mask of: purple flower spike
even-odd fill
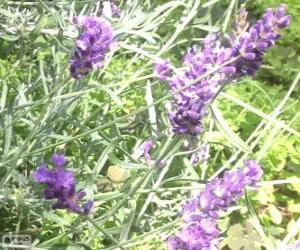
[[[286,6],[282,3],[275,12],[271,8],[267,9],[261,20],[259,20],[246,31],[239,35],[232,38],[234,51],[233,56],[241,55],[242,56],[236,63],[237,72],[237,76],[241,76],[249,74],[254,75],[261,65],[263,60],[263,55],[266,51],[266,50],[274,45],[276,41],[280,39],[281,35],[279,33],[280,30],[289,26],[291,21],[291,16],[285,16]]]
[[[56,199],[56,201],[51,208],[56,209],[66,209],[73,212],[81,214],[91,210],[92,205],[89,201],[82,209],[78,202],[85,196],[85,192],[83,191],[76,193],[76,181],[74,176],[72,172],[67,170],[63,168],[67,161],[64,155],[55,153],[52,157],[52,161],[55,168],[52,170],[49,169],[45,163],[41,164],[38,168],[33,174],[34,180],[40,183],[46,184],[47,187],[45,188],[44,193],[45,199]]]
[[[232,65],[228,67],[221,68],[214,78],[201,80],[197,82],[197,79],[215,66],[220,65],[231,59],[232,50],[228,48],[223,47],[216,41],[218,37],[217,34],[211,34],[205,38],[203,51],[194,46],[190,48],[184,57],[183,66],[184,64],[184,71],[181,75],[177,74],[170,75],[160,74],[160,78],[169,82],[171,90],[175,91],[183,87],[190,82],[195,81],[195,84],[187,88],[175,95],[175,104],[174,102],[175,111],[169,114],[169,118],[173,128],[173,131],[178,134],[185,134],[195,136],[203,132],[203,125],[202,119],[208,114],[207,110],[208,106],[214,98],[220,86],[230,76],[235,73],[236,68]],[[159,65],[161,67],[156,66],[155,71],[157,72],[163,67]]]
[[[76,48],[73,56],[70,62],[70,70],[72,77],[78,79],[86,75],[93,70],[103,67],[102,63],[108,50],[113,42],[113,31],[111,26],[105,19],[97,17],[87,16],[80,18],[75,18],[74,23],[79,26],[82,27],[83,31],[79,37],[76,43]]]
[[[188,85],[185,89],[174,95],[173,110],[169,115],[170,122],[174,133],[183,135],[196,136],[203,132],[203,120],[208,112],[208,108],[218,93],[227,82],[233,82],[245,75],[254,75],[260,67],[263,61],[263,56],[267,49],[273,46],[281,36],[279,32],[280,30],[289,26],[291,20],[291,16],[285,16],[286,6],[281,4],[275,12],[271,9],[267,9],[263,17],[251,26],[247,21],[247,13],[245,9],[241,9],[235,24],[235,31],[231,38],[231,46],[223,46],[219,40],[219,34],[210,34],[205,38],[201,49],[194,46],[188,50],[183,59],[183,67],[173,72],[170,71],[169,65],[165,62],[159,62],[154,65],[154,71],[161,81],[166,81],[172,91],[177,91]],[[203,75],[216,68],[218,69],[214,73],[204,78]]]
[[[168,238],[167,245],[169,250],[208,250],[219,249],[220,240],[218,238],[220,234],[220,230],[217,225],[220,211],[227,211],[229,205],[242,196],[247,185],[255,186],[257,182],[262,176],[262,169],[255,161],[251,160],[252,161],[245,161],[245,170],[227,171],[225,172],[223,178],[216,178],[209,183],[207,183],[203,191],[195,198],[187,201],[182,207],[181,215],[184,225],[176,235]]]

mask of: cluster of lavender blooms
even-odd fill
[[[185,134],[193,136],[199,135],[203,130],[203,117],[207,115],[209,105],[214,99],[218,93],[227,82],[236,80],[245,75],[254,75],[262,64],[263,56],[267,49],[273,46],[280,37],[279,31],[290,25],[291,17],[285,15],[286,6],[282,4],[277,10],[267,9],[261,20],[258,21],[250,27],[246,20],[247,16],[246,10],[242,9],[239,14],[236,21],[234,34],[230,38],[230,45],[224,46],[220,43],[219,35],[215,34],[210,34],[205,38],[202,50],[194,46],[190,48],[184,57],[183,64],[183,70],[179,72],[173,73],[169,61],[160,61],[154,64],[154,71],[161,81],[167,81],[172,91],[177,91],[180,89],[185,88],[174,96],[174,103],[175,111],[169,114],[169,118],[175,133],[180,134]]]
[[[90,16],[85,16],[87,17],[74,18],[74,22],[78,27],[82,28],[82,32],[76,42],[76,46],[74,54],[70,61],[70,70],[72,77],[78,79],[86,75],[93,70],[103,67],[102,61],[104,60],[106,54],[114,40],[113,30],[109,22],[102,18],[98,17]]]
[[[207,250],[218,249],[220,232],[217,223],[221,211],[226,211],[229,205],[242,196],[246,186],[255,186],[257,182],[261,177],[263,173],[260,164],[259,166],[255,160],[249,160],[244,162],[245,167],[244,170],[228,171],[225,172],[223,178],[216,178],[206,185],[205,189],[195,198],[186,202],[182,207],[181,216],[185,226],[174,236],[169,237],[167,242],[169,250]]]
[[[64,169],[64,166],[68,163],[64,155],[55,153],[52,157],[52,162],[55,168],[51,171],[45,163],[42,163],[39,167],[33,174],[35,181],[41,183],[46,184],[46,187],[44,191],[44,195],[46,199],[56,199],[57,201],[52,205],[53,209],[66,209],[72,212],[80,214],[89,214],[91,210],[93,205],[93,201],[88,201],[81,207],[79,204],[80,200],[87,194],[84,191],[76,192],[76,181],[74,176],[72,172]]]

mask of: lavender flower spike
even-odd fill
[[[186,202],[182,207],[181,215],[184,225],[178,233],[174,236],[169,237],[167,241],[168,249],[173,250],[208,250],[219,249],[218,247],[220,242],[219,237],[221,233],[217,223],[221,211],[226,211],[231,203],[232,203],[242,196],[247,185],[254,186],[261,177],[262,175],[262,170],[259,164],[254,161],[245,161],[245,170],[227,171],[225,172],[223,178],[217,178],[208,183],[203,191],[195,198]]]
[[[238,17],[236,25],[239,29],[237,30],[236,35],[232,38],[233,50],[232,56],[241,56],[237,61],[235,65],[237,73],[236,78],[245,75],[254,75],[261,65],[263,60],[263,56],[267,49],[273,46],[277,40],[281,38],[279,31],[284,28],[288,27],[291,21],[291,16],[285,16],[286,6],[282,3],[275,12],[271,8],[267,9],[261,20],[259,20],[247,30],[241,31],[241,26],[244,27],[244,18]],[[244,11],[239,15],[246,16],[245,11]]]
[[[76,194],[76,181],[74,176],[72,172],[64,169],[64,166],[67,162],[64,155],[55,153],[52,157],[52,161],[55,168],[52,170],[49,169],[45,163],[41,164],[37,170],[33,173],[34,181],[45,184],[47,186],[44,191],[44,195],[46,199],[56,199],[56,202],[52,205],[53,209],[66,209],[73,212],[81,214],[88,214],[92,208],[93,202],[89,201],[85,204],[83,208],[79,205],[80,200],[85,196],[85,192],[82,191]]]
[[[78,79],[86,75],[93,70],[103,67],[102,63],[108,50],[113,42],[113,31],[111,26],[105,19],[97,17],[89,16],[80,18],[75,18],[74,23],[81,27],[82,27],[83,31],[80,35],[76,43],[75,51],[70,61],[70,70],[72,77]]]
[[[291,17],[285,15],[286,5],[280,5],[277,10],[267,9],[261,20],[257,21],[254,25],[250,26],[246,20],[247,14],[246,9],[241,10],[236,22],[234,35],[231,36],[231,46],[223,46],[219,40],[218,34],[210,34],[204,40],[202,50],[194,46],[189,49],[183,59],[183,66],[181,70],[176,70],[176,73],[171,73],[167,63],[159,63],[155,64],[154,69],[160,80],[168,82],[171,90],[174,91],[187,87],[175,96],[173,104],[174,111],[169,114],[169,119],[175,133],[183,135],[197,136],[203,132],[203,119],[207,115],[209,106],[216,97],[218,93],[227,82],[233,82],[245,75],[254,75],[261,65],[263,60],[263,56],[267,49],[273,46],[277,40],[281,37],[279,31],[290,24]],[[213,70],[215,69],[214,73],[204,77],[204,75]],[[195,83],[187,88],[191,83]]]

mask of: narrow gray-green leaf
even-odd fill
[[[221,112],[215,103],[214,102],[211,106],[211,110],[214,118],[221,132],[225,133],[224,134],[231,143],[244,152],[249,153],[251,152],[251,149],[248,144],[241,139],[236,133],[234,133],[230,127],[227,122],[224,118]]]

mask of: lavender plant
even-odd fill
[[[237,1],[230,1],[229,5],[223,1],[141,1],[137,0],[119,1],[40,1],[3,1],[0,5],[0,145],[0,216],[0,234],[29,233],[33,240],[29,247],[39,249],[76,248],[99,249],[220,249],[262,248],[270,250],[298,247],[297,234],[300,224],[296,219],[298,198],[294,194],[299,191],[297,173],[299,162],[299,103],[294,94],[300,77],[299,72],[287,93],[274,84],[243,77],[256,75],[257,69],[273,70],[267,65],[263,65],[263,56],[281,37],[281,31],[290,25],[291,17],[286,15],[286,5],[280,5],[275,11],[268,9],[262,18],[252,25],[248,22],[245,8],[238,11]],[[43,163],[36,167],[48,155],[56,150],[66,152],[75,162],[70,166],[65,155],[54,153],[51,164]],[[167,99],[173,99],[172,112],[166,118],[164,104]],[[225,34],[234,13],[238,13],[232,34]],[[19,246],[0,242],[0,248],[19,248]],[[176,60],[184,54],[182,66],[176,67]],[[211,102],[213,119],[206,119]],[[156,79],[169,84],[170,91]],[[257,159],[244,162],[244,167],[240,168],[243,159]],[[264,166],[264,174],[262,182],[262,170],[258,162]],[[81,178],[78,184],[74,174]],[[250,12],[252,19],[257,12]],[[87,200],[87,193],[94,200]],[[244,84],[233,85],[238,81]]]

